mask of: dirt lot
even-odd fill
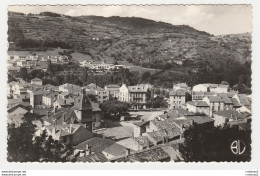
[[[98,134],[106,136],[106,138],[111,139],[115,139],[116,141],[128,138],[133,136],[134,124],[132,123],[139,122],[143,119],[145,121],[153,120],[157,115],[163,114],[163,111],[159,111],[147,112],[140,111],[138,112],[132,112],[129,114],[133,115],[137,115],[137,116],[139,120],[135,120],[127,121],[120,122],[106,121],[106,129],[97,132],[97,134]]]

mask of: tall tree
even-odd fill
[[[50,59],[48,62],[47,71],[49,74],[53,74],[54,70],[53,72],[53,67]]]

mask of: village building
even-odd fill
[[[115,141],[108,139],[96,137],[93,137],[93,138],[86,140],[82,142],[75,146],[73,146],[74,152],[74,156],[81,157],[85,157],[90,155],[90,156],[94,154],[103,155],[102,152],[103,151],[108,147],[114,144],[115,142]]]
[[[102,112],[96,107],[94,108],[91,106],[93,105],[89,99],[84,89],[82,89],[81,95],[77,98],[76,99],[74,106],[70,109],[73,109],[77,117],[77,121],[81,123],[83,123],[87,125],[86,127],[91,130],[95,130],[101,127],[101,115],[99,115],[97,114]],[[93,108],[94,110],[95,108],[97,111],[93,112]],[[93,117],[94,112],[95,114]]]
[[[126,156],[127,155],[129,151],[124,147],[123,146],[116,143],[113,144],[103,150],[102,152],[108,160],[110,160],[124,156]]]
[[[176,143],[176,144],[164,146],[157,146],[137,152],[128,155],[123,157],[117,158],[111,161],[120,162],[161,162],[178,161],[182,161],[184,160],[179,153],[176,148],[177,145],[178,147],[178,143]]]
[[[234,122],[247,123],[250,118],[251,120],[251,115],[247,113],[240,113],[234,110],[226,110],[222,111],[214,112],[213,116],[214,120],[214,125],[216,126],[220,126],[227,125],[229,123]]]
[[[114,98],[117,98],[119,96],[120,90],[120,86],[119,85],[115,85],[109,84],[111,85],[106,85],[104,88],[104,89],[109,91],[109,95]]]
[[[17,106],[10,109],[9,108],[7,119],[7,123],[10,125],[14,125],[16,129],[18,127],[19,127],[24,123],[25,123],[29,120],[33,118],[33,114],[31,113],[30,112],[26,107],[21,106]]]
[[[208,102],[202,101],[189,101],[188,103],[187,101],[186,107],[189,112],[197,114],[201,114],[210,115],[210,108],[208,104],[206,103]]]
[[[119,101],[128,102],[129,102],[136,105],[133,105],[136,107],[133,107],[138,109],[142,108],[145,108],[146,106],[145,107],[146,102],[154,96],[154,89],[152,85],[148,84],[141,84],[134,86],[127,86],[124,84],[120,87],[119,100]]]
[[[66,145],[76,145],[88,139],[90,139],[94,136],[92,132],[85,127],[84,125],[78,124],[64,124],[60,125],[51,125],[42,127],[42,128],[35,132],[35,136],[39,136],[46,130],[48,136],[53,136],[51,137],[55,140],[61,141]]]
[[[25,67],[31,69],[29,68],[36,67],[37,63],[37,61],[27,60],[23,61],[17,61],[17,66],[20,67]]]
[[[194,86],[192,91],[199,92],[205,92],[220,93],[226,93],[228,92],[230,88],[229,85],[219,84],[199,84]]]
[[[38,78],[35,78],[31,80],[31,84],[36,84],[34,85],[42,86],[42,80]]]
[[[170,109],[180,108],[185,104],[186,100],[186,93],[185,89],[176,89],[178,90],[173,91],[172,90],[169,94],[170,97],[169,106]]]
[[[33,108],[38,105],[42,105],[43,101],[42,99],[44,95],[48,94],[51,92],[42,90],[38,90],[36,91],[32,91],[30,94],[30,104]]]
[[[205,101],[209,106],[209,116],[212,117],[214,112],[221,111],[225,110],[224,109],[224,102],[225,102],[221,97],[217,96],[208,96],[210,97],[206,97],[202,100]]]
[[[236,94],[232,97],[231,102],[232,100],[233,104],[234,109],[240,108],[240,107],[244,106],[250,109],[251,109],[251,104],[246,94]]]
[[[185,83],[176,83],[178,84],[174,84],[173,87],[173,91],[175,91],[179,89],[184,89],[186,92],[191,93],[191,87],[190,87]]]
[[[53,107],[54,103],[54,100],[56,100],[59,93],[57,92],[50,92],[50,93],[43,95],[42,100],[42,104],[48,106],[49,107]]]
[[[198,92],[194,91],[192,93],[192,101],[201,101],[206,97],[214,95],[214,93],[210,92],[200,92],[202,91]]]
[[[73,84],[65,83],[67,84],[60,85],[59,88],[59,92],[63,92],[74,93],[80,93],[81,91],[81,87],[78,86]]]
[[[76,94],[65,92],[63,92],[59,94],[58,93],[57,98],[54,98],[53,105],[53,106],[58,108],[65,107],[63,108],[72,107],[74,105],[76,97],[78,97],[78,95]]]
[[[97,101],[100,103],[104,102],[109,100],[109,90],[104,89],[100,87],[93,83],[90,84],[85,87],[85,88],[87,92],[87,93],[96,95]]]

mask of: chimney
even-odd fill
[[[72,124],[70,124],[70,133],[72,133]]]
[[[143,122],[144,122],[144,119],[140,120]]]
[[[66,121],[65,116],[65,114],[62,114],[62,119],[64,123]]]
[[[150,142],[148,138],[147,143],[147,149],[151,148],[150,147]]]
[[[129,156],[130,154],[130,149],[128,148],[126,148],[126,156]]]
[[[51,112],[49,111],[47,111],[47,116],[49,117]]]
[[[57,106],[55,106],[54,109],[54,113],[58,112],[57,111]]]
[[[164,137],[166,138],[165,141],[165,143],[168,143],[169,137],[168,136]]]
[[[184,125],[182,123],[181,130],[184,131],[185,130]]]
[[[194,120],[192,118],[190,122],[193,127],[194,125]]]
[[[89,150],[89,146],[90,145],[86,144],[86,150]]]
[[[81,88],[81,94],[86,94],[85,89],[83,88]]]

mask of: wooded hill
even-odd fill
[[[132,17],[122,17],[114,16],[110,17],[88,16],[70,17],[49,12],[45,12],[35,15],[32,14],[26,15],[18,13],[9,12],[8,21],[8,41],[16,44],[14,48],[8,48],[11,50],[29,50],[33,48],[40,50],[59,46],[63,48],[70,48],[89,55],[94,59],[98,60],[103,59],[128,60],[136,65],[141,65],[145,67],[157,68],[166,64],[172,64],[176,60],[184,59],[186,64],[192,66],[202,66],[206,65],[214,67],[221,67],[231,60],[243,63],[251,60],[251,34],[243,34],[219,36],[214,36],[202,31],[199,31],[186,25],[177,25],[140,18]]]

